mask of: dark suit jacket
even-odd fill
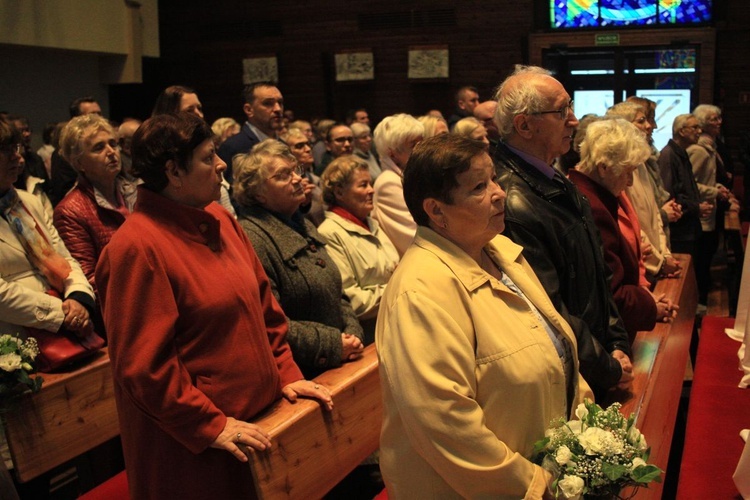
[[[231,184],[233,181],[232,158],[237,154],[244,153],[249,153],[253,146],[260,142],[258,137],[252,131],[246,122],[239,133],[226,140],[220,147],[218,151],[218,156],[227,164],[227,168],[224,174],[225,179]]]

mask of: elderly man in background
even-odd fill
[[[501,139],[494,156],[500,183],[507,193],[505,212],[506,228],[504,234],[523,247],[525,255],[558,311],[567,318],[577,336],[581,373],[599,397],[612,386],[626,387],[633,378],[628,337],[610,291],[609,280],[611,272],[606,266],[601,249],[601,241],[592,218],[590,206],[571,182],[551,166],[555,159],[570,149],[573,132],[578,124],[572,108],[572,100],[562,85],[543,68],[520,66],[502,83],[496,94],[498,105],[496,121]]]
[[[691,114],[682,114],[675,117],[672,128],[673,137],[661,151],[658,162],[665,188],[682,208],[682,215],[679,220],[670,223],[670,230],[671,250],[675,253],[684,253],[696,256],[696,243],[702,232],[700,217],[709,215],[713,209],[713,205],[708,202],[702,202],[700,192],[694,177],[692,165],[686,148],[697,143],[701,133],[701,128],[697,119]]]
[[[232,166],[232,158],[239,153],[248,154],[254,145],[268,138],[277,138],[277,134],[282,125],[284,106],[283,96],[280,91],[274,84],[267,82],[258,82],[245,86],[243,93],[243,110],[247,119],[240,132],[226,140],[218,150],[219,157],[228,165],[224,175],[225,179],[231,184],[233,179]]]
[[[423,140],[424,125],[411,115],[405,114],[397,114],[384,118],[374,130],[374,142],[379,155],[382,172],[374,183],[373,210],[372,215],[399,252],[402,257],[413,240],[417,227],[404,199],[402,177],[404,168],[416,144]]]
[[[474,108],[473,115],[476,119],[480,121],[487,131],[487,136],[490,143],[490,154],[493,154],[496,148],[500,138],[497,127],[494,121],[494,117],[497,109],[497,101],[493,100],[489,100],[479,104]]]
[[[472,86],[465,86],[458,89],[455,96],[456,105],[456,109],[453,115],[451,115],[447,121],[450,129],[452,130],[454,125],[461,119],[472,115],[475,108],[479,103],[479,95],[477,89]]]

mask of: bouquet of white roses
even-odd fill
[[[13,400],[25,392],[37,392],[41,387],[43,380],[40,376],[31,377],[36,371],[34,362],[39,352],[36,340],[32,337],[25,340],[5,334],[0,336],[0,409],[6,409]]]
[[[534,460],[553,475],[552,489],[560,498],[579,499],[584,495],[618,498],[620,490],[627,486],[647,486],[651,481],[661,482],[662,469],[647,463],[650,451],[643,436],[634,424],[634,415],[626,419],[620,412],[621,404],[615,403],[605,410],[596,404],[587,400],[574,412],[579,419],[566,422],[562,419],[554,421],[545,438],[535,443]]]

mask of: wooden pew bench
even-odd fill
[[[6,414],[6,434],[17,477],[20,482],[26,482],[66,462],[119,435],[119,426],[116,409],[108,354],[105,348],[86,364],[70,372],[54,374],[42,374],[44,381],[41,392],[21,399],[19,409]]]
[[[676,255],[685,268],[680,278],[659,280],[654,291],[657,296],[663,293],[680,306],[677,317],[669,324],[659,323],[651,332],[638,332],[633,348],[634,380],[630,391],[611,391],[608,403],[619,401],[622,405],[622,414],[626,415],[636,414],[636,424],[646,438],[651,450],[650,461],[666,472],[689,353],[690,342],[693,330],[697,303],[697,290],[692,263],[688,255]],[[661,498],[663,482],[638,491],[638,500]]]

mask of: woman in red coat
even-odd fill
[[[106,247],[95,272],[108,334],[122,440],[131,498],[246,498],[254,496],[252,478],[240,445],[262,450],[271,445],[266,431],[247,421],[282,396],[293,402],[299,396],[319,398],[329,410],[332,405],[329,390],[303,379],[286,341],[287,324],[257,256],[234,218],[217,203],[225,163],[216,154],[211,130],[203,120],[190,114],[154,116],[140,127],[133,137],[133,169],[145,183],[140,187],[135,210]]]
[[[652,330],[657,321],[668,321],[674,314],[675,307],[668,299],[653,296],[645,279],[641,280],[640,265],[641,260],[640,233],[637,216],[624,190],[627,186],[632,185],[634,170],[649,157],[650,151],[644,137],[631,123],[619,118],[596,121],[588,126],[585,137],[581,145],[581,160],[575,169],[568,172],[570,179],[589,200],[594,219],[601,236],[605,259],[612,272],[610,288],[632,344],[638,330]],[[623,231],[618,221],[618,210],[625,214],[629,222],[630,232]]]

